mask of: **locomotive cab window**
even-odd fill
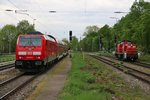
[[[41,46],[42,44],[42,37],[40,36],[20,36],[20,38],[19,45],[22,46]]]
[[[131,44],[131,42],[129,41],[126,43]]]

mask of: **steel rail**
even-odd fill
[[[0,97],[0,100],[5,100],[10,96],[16,93],[16,92],[20,90],[28,84],[32,82],[33,80],[39,76],[39,74],[38,74],[34,76],[29,79],[20,85],[14,88],[8,92],[4,94],[4,95]]]
[[[122,67],[118,67],[113,64],[114,62],[107,59],[105,59],[95,55],[90,55],[90,56],[99,60],[105,63],[114,67],[123,72],[127,74],[129,74],[147,83],[150,84],[150,80],[148,80],[137,74],[134,73],[137,72],[141,74],[145,75],[149,77],[150,75],[146,73],[138,71],[134,69],[128,67],[124,65]],[[131,73],[130,71],[128,72],[124,72],[124,71],[123,67],[131,70]],[[136,72],[133,72],[134,71]]]
[[[124,61],[127,63],[130,63],[136,65],[146,68],[150,68],[150,64],[139,61],[131,62]],[[118,58],[111,56],[103,56],[105,57],[112,58],[116,60],[118,60]]]
[[[9,64],[1,66],[0,67],[0,71],[14,67],[15,67],[15,64],[13,63]]]
[[[25,74],[26,73],[22,73],[18,75],[11,78],[0,83],[0,87],[2,87],[2,86],[7,84],[19,78]]]
[[[150,64],[145,63],[139,61],[132,63],[143,67],[150,68]]]

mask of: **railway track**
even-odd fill
[[[22,74],[21,74],[15,77],[5,81],[5,82],[0,83],[0,100],[5,100],[10,96],[14,94],[21,89],[31,82],[37,77],[41,74],[31,75],[25,75],[25,73],[24,73]]]
[[[53,67],[48,68],[46,71],[41,71],[40,73],[32,75],[31,74],[27,75],[26,73],[23,73],[17,76],[5,81],[0,83],[0,100],[5,100],[10,99],[9,97],[15,94],[20,91],[20,90],[26,86],[39,76],[44,72],[44,73],[46,72],[51,68]],[[53,66],[58,62],[56,62],[51,65]]]
[[[127,63],[130,63],[136,65],[147,68],[150,68],[150,64],[139,61],[133,62],[124,61]],[[118,60],[116,57],[110,56],[106,56],[104,57],[112,58]]]
[[[150,68],[150,64],[141,62],[139,61],[134,62],[132,63],[143,67],[145,67]]]
[[[15,63],[10,63],[12,64],[8,64],[6,65],[0,66],[0,71],[5,70],[10,68],[15,67]]]
[[[150,73],[146,73],[132,68],[131,67],[116,63],[116,62],[103,58],[95,55],[89,55],[92,56],[94,58],[95,58],[107,64],[112,66],[125,73],[133,76],[136,78],[138,78],[138,79],[143,81],[149,84],[150,84]]]
[[[25,74],[26,73],[22,73],[18,75],[4,81],[0,83],[0,87],[2,87],[3,85],[7,85],[6,84],[11,82],[18,78],[19,78]]]

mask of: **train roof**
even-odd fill
[[[34,31],[36,32],[30,32],[26,34],[33,34],[42,35],[44,34],[38,31]]]
[[[57,42],[55,38],[51,35],[47,35],[45,34],[43,35],[46,40],[51,40],[49,41]]]
[[[51,35],[44,34],[38,31],[34,32],[30,32],[25,34],[20,34],[23,35],[43,35],[46,40],[49,40],[55,42],[56,40],[56,38]]]

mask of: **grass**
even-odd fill
[[[15,60],[15,55],[13,54],[9,55],[0,55],[0,63],[3,62],[5,62]]]
[[[144,61],[150,63],[150,54],[147,54],[143,55],[140,57],[139,56],[139,60]]]
[[[66,84],[64,89],[59,98],[59,99],[66,100],[106,100],[111,98],[111,93],[108,92],[104,90],[104,87],[102,87],[98,84],[96,82],[96,78],[93,74],[88,72],[89,71],[85,71],[84,67],[86,66],[86,61],[83,60],[81,55],[77,53],[75,54],[74,55],[72,61],[73,63],[72,68],[69,74],[69,77]]]
[[[112,52],[103,51],[99,51],[99,55],[106,56],[110,56],[110,57],[114,56]]]
[[[90,57],[87,56],[86,55],[84,60],[82,59],[82,55],[79,53],[75,53],[73,57],[72,58],[72,68],[70,72],[69,71],[69,76],[64,88],[60,95],[59,94],[58,100],[112,100],[112,98],[115,98],[117,100],[149,100],[150,96],[143,92],[138,86],[136,87],[132,87],[123,80],[119,75],[115,73],[111,70],[107,68],[104,64]]]

